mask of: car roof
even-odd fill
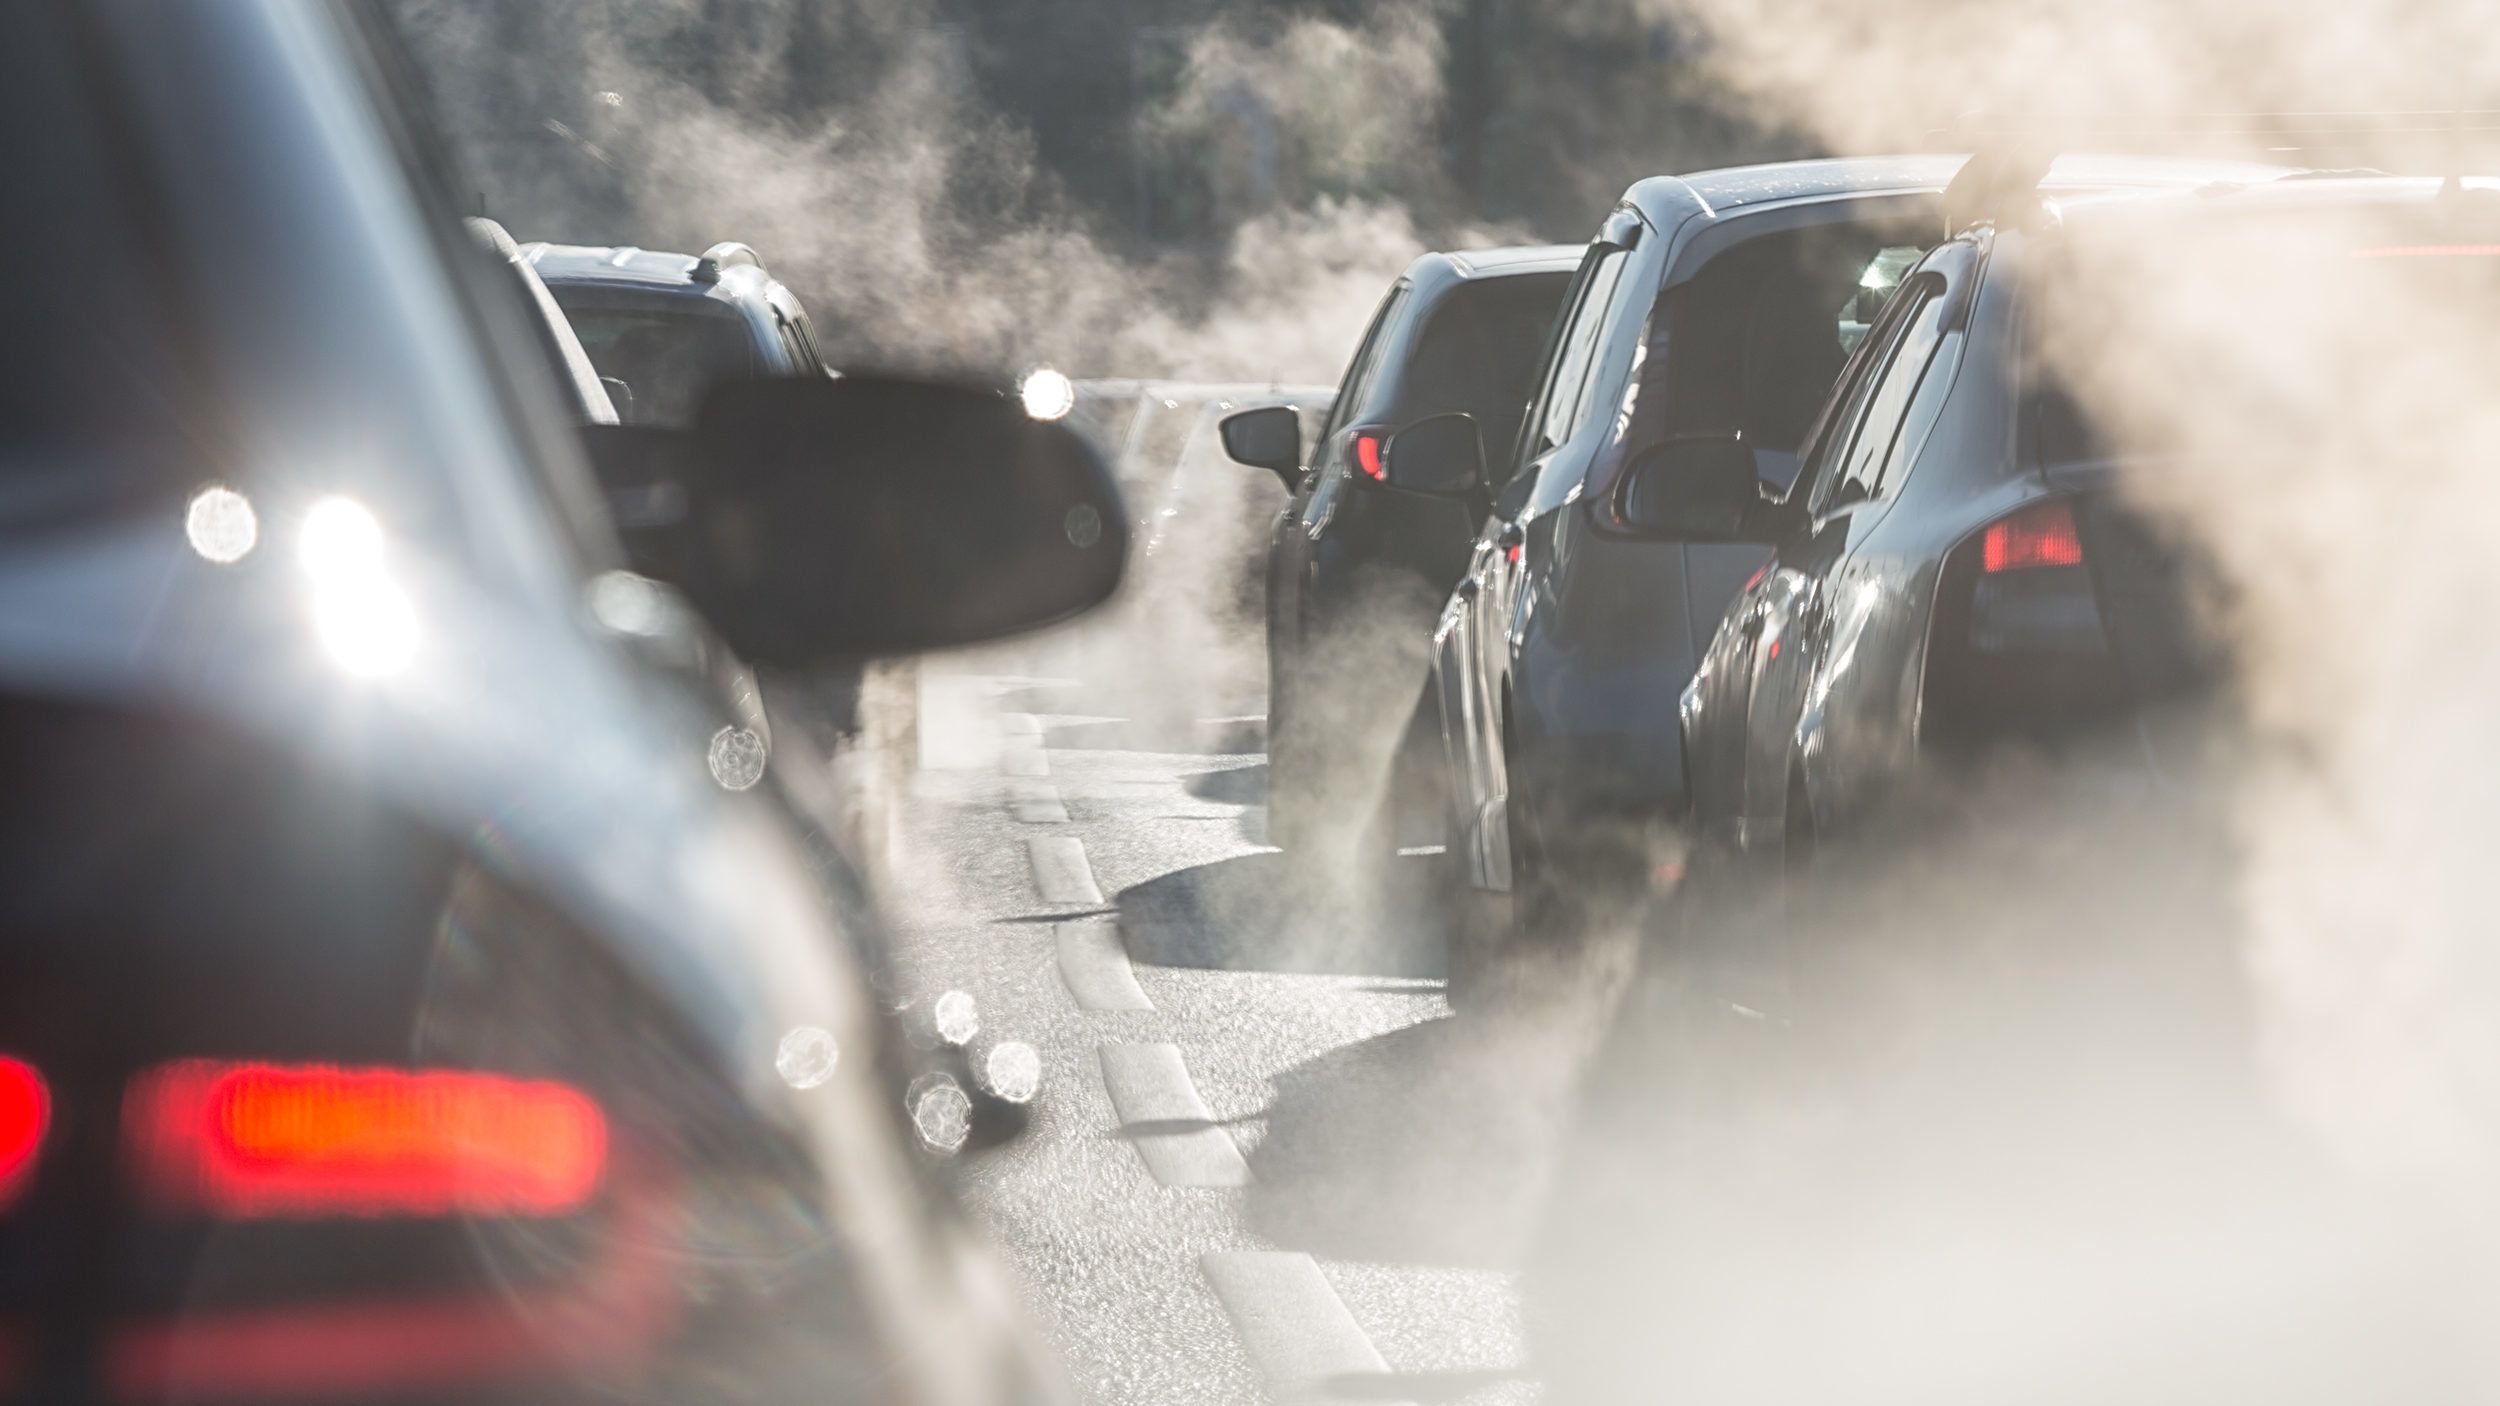
[[[2500,194],[2500,177],[2467,177],[2451,182],[2441,177],[2336,172],[2248,184],[2217,183],[2200,189],[2094,190],[2050,195],[2045,202],[2065,225],[2173,218],[2188,207],[2201,215],[2276,214],[2362,209],[2415,207],[2435,212],[2440,202],[2471,194],[2480,208]]]
[[[1942,191],[1969,158],[1959,153],[1824,158],[1707,170],[1687,175],[1652,177],[1634,184],[1624,197],[1661,229],[1673,229],[1698,201],[1705,212],[1719,217],[1747,207],[1811,200]],[[2257,183],[2295,174],[2297,168],[2238,160],[2195,157],[2115,155],[2076,153],[2059,156],[2042,185],[2048,189],[2191,188],[2222,182]]]
[[[1586,245],[1543,245],[1428,252],[1415,258],[1402,277],[1415,296],[1409,302],[1409,315],[1436,304],[1439,298],[1464,284],[1531,275],[1568,274],[1576,270],[1586,252]]]
[[[1463,277],[1496,276],[1575,270],[1586,252],[1586,245],[1540,245],[1483,248],[1447,251],[1438,255]]]
[[[714,278],[696,276],[707,257],[628,246],[584,246],[535,241],[520,245],[520,254],[549,284],[586,285],[660,293],[677,292],[691,298],[762,296],[774,281],[758,262],[716,263]]]

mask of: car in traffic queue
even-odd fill
[[[1727,606],[1767,556],[1758,543],[1627,531],[1618,511],[1625,468],[1665,442],[1724,435],[1744,442],[1774,489],[1792,481],[1816,410],[1901,273],[1940,237],[1942,192],[1963,158],[1912,156],[1814,160],[1648,179],[1631,187],[1584,254],[1515,451],[1517,464],[1495,497],[1433,636],[1432,671],[1444,742],[1453,855],[1474,886],[1514,895],[1512,930],[1564,940],[1592,913],[1638,899],[1672,851],[1689,784],[1675,706]],[[2182,186],[2275,174],[2278,168],[2191,160],[2072,157],[2049,173],[2051,188]],[[1383,455],[1393,467],[1404,446],[1393,437]]]
[[[1390,287],[1366,327],[1313,442],[1295,417],[1275,409],[1240,409],[1222,423],[1227,452],[1235,461],[1276,474],[1291,497],[1268,535],[1265,564],[1268,674],[1268,839],[1283,848],[1350,852],[1366,843],[1384,856],[1395,846],[1402,799],[1439,773],[1436,713],[1427,706],[1425,645],[1438,610],[1465,567],[1467,542],[1499,481],[1484,478],[1478,465],[1509,463],[1475,446],[1509,446],[1533,387],[1537,359],[1580,254],[1575,247],[1529,247],[1424,254]],[[1439,456],[1411,441],[1393,476],[1380,449],[1401,428],[1440,417],[1450,445]],[[1474,485],[1454,494],[1445,485],[1472,474]]]
[[[705,748],[719,775],[735,779],[759,778],[772,757],[773,733],[763,696],[752,670],[727,649],[669,587],[655,580],[649,585],[655,600],[663,600],[682,640],[677,663],[712,687],[730,717],[708,740]],[[471,216],[465,221],[473,235],[497,257],[523,295],[538,349],[578,426],[613,426],[622,423],[611,393],[627,394],[623,381],[600,376],[562,309],[509,232],[496,221]],[[604,506],[607,516],[637,521],[651,509],[647,498],[613,494]],[[579,510],[593,514],[601,510],[584,503]]]
[[[589,246],[533,241],[518,246],[520,259],[549,290],[630,424],[683,428],[691,424],[704,396],[717,384],[750,378],[820,376],[830,373],[812,323],[797,296],[768,270],[752,246],[724,240],[695,255],[625,246]],[[869,672],[856,661],[837,661],[775,683],[791,696],[791,709],[828,751],[848,752],[867,726]],[[667,482],[617,481],[607,484],[614,512],[630,539],[647,525],[668,532],[680,508]],[[880,827],[866,816],[870,798],[855,795],[845,803],[863,836]],[[769,752],[770,729],[750,729]]]
[[[773,666],[987,637],[1082,610],[1117,584],[1124,520],[1098,457],[997,389],[863,377],[745,382],[713,393],[688,431],[573,423],[521,296],[454,217],[448,179],[393,37],[371,9],[252,1],[187,8],[103,0],[19,15],[0,54],[0,115],[45,137],[12,168],[0,252],[51,271],[10,303],[10,326],[49,352],[0,381],[0,742],[10,783],[0,842],[0,1400],[54,1402],[902,1398],[965,1403],[1052,1399],[1055,1387],[1002,1278],[920,1151],[969,1137],[965,1090],[917,1079],[863,974],[878,922],[838,855],[813,846],[778,785],[727,786],[697,746],[716,701],[652,653],[670,646],[666,598],[626,566],[586,457],[627,453],[683,473],[682,594],[738,653]],[[1078,546],[1063,526],[1078,511],[1109,525]]]
[[[2150,480],[2200,471],[2199,454],[2243,452],[2259,427],[2297,439],[2335,406],[2231,402],[2217,367],[2231,359],[2266,387],[2329,348],[2299,346],[2299,324],[2266,315],[2285,278],[2328,284],[2402,342],[2428,307],[2478,316],[2482,350],[2437,343],[2439,356],[2487,353],[2500,237],[2500,181],[2319,172],[2161,192],[2059,192],[2013,155],[1974,163],[1947,198],[1954,235],[1911,270],[1820,415],[1800,473],[1776,495],[1741,441],[1703,437],[1663,445],[1626,474],[1615,512],[1633,530],[1678,539],[1762,544],[1769,559],[1735,596],[1677,710],[1691,777],[1693,855],[1686,887],[1663,912],[1659,960],[1689,966],[1694,989],[1715,1005],[1788,1020],[1850,1000],[1807,899],[1838,901],[1836,849],[1873,867],[1933,836],[1932,791],[1954,796],[1947,813],[1989,815],[1988,768],[2021,761],[2026,813],[2117,806],[2112,834],[2165,833],[2214,798],[2234,719],[2235,656],[2214,628],[2231,617],[2229,585],[2209,549],[2164,514]],[[2118,436],[2046,348],[2069,343],[2128,291],[2077,281],[2117,261],[2075,259],[2077,249],[2157,251],[2176,287],[2219,286],[2235,264],[2280,274],[2204,347],[2217,361],[2179,401],[2203,427]],[[2088,848],[2057,849],[2058,868],[2092,871]],[[2419,439],[2437,429],[2409,414],[2386,432]],[[2159,357],[2153,344],[2102,355]]]
[[[624,246],[584,246],[535,241],[520,245],[520,256],[546,284],[603,377],[626,387],[625,403],[619,407],[627,422],[679,426],[690,424],[705,392],[718,382],[748,377],[822,375],[829,368],[805,309],[793,292],[770,273],[754,248],[727,240],[694,255]]]

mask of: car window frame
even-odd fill
[[[1376,378],[1386,344],[1388,331],[1412,294],[1412,278],[1402,276],[1394,283],[1378,305],[1341,381],[1318,441],[1325,446],[1350,422],[1356,405]]]
[[[1828,467],[1845,456],[1845,445],[1853,440],[1858,423],[1863,420],[1872,380],[1879,367],[1888,363],[1891,345],[1899,335],[1906,303],[1898,288],[1844,368],[1801,452],[1798,475],[1791,485],[1788,501],[1803,504],[1809,518],[1819,517],[1829,496],[1825,488]],[[1835,442],[1843,446],[1839,454],[1833,453]]]
[[[1865,401],[1844,450],[1837,457],[1838,470],[1822,503],[1828,507],[1852,481],[1862,485],[1858,502],[1881,496],[1883,480],[1902,430],[1917,401],[1917,393],[1944,348],[1950,310],[1949,289],[1940,273],[1922,272],[1904,281],[1895,297],[1894,324],[1881,366],[1869,373]],[[1895,373],[1906,371],[1922,326],[1931,315],[1935,318],[1934,335],[1901,397],[1898,411],[1886,411],[1886,395],[1899,383]],[[1880,447],[1869,440],[1870,432],[1882,434]],[[1889,414],[1889,427],[1879,422]]]
[[[1591,383],[1599,368],[1598,347],[1611,320],[1609,315],[1623,287],[1623,272],[1633,250],[1627,245],[1603,241],[1592,244],[1584,257],[1546,357],[1538,394],[1522,422],[1520,445],[1512,466],[1514,475],[1527,464],[1563,448],[1587,425]],[[1564,408],[1557,398],[1577,346],[1583,353],[1565,418],[1570,422],[1558,438],[1546,433]],[[1602,269],[1612,273],[1601,297],[1594,297]]]

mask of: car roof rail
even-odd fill
[[[761,270],[763,266],[760,257],[748,244],[734,241],[722,241],[708,248],[697,258],[690,276],[698,283],[717,283],[725,269],[738,266],[752,267]]]
[[[2192,148],[2203,142],[2259,142],[2260,150],[2235,159],[2349,149],[2353,141],[2419,138],[2443,145],[2448,189],[2461,190],[2468,138],[2500,135],[2500,110],[2460,108],[2381,111],[2199,112],[2159,114],[2050,114],[2023,116],[1982,112],[1967,113],[1937,134],[1974,153],[1947,187],[1944,199],[1948,239],[1973,224],[2035,211],[2039,185],[2061,152]]]

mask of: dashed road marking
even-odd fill
[[[1104,1080],[1124,1131],[1159,1184],[1174,1187],[1236,1187],[1248,1184],[1251,1172],[1234,1141],[1213,1119],[1213,1113],[1194,1087],[1177,1047],[1169,1044],[1110,1044],[1098,1048]]]
[[[1044,902],[1052,904],[1098,906],[1104,902],[1104,897],[1090,869],[1082,842],[1073,836],[1035,835],[1027,839],[1028,854],[1037,891]]]
[[[1009,809],[1014,818],[1021,822],[1062,824],[1068,822],[1069,814],[1055,787],[1048,782],[1025,779],[1011,779],[1008,786]]]
[[[1155,1008],[1138,981],[1115,924],[1105,921],[1058,923],[1055,930],[1059,971],[1078,1005],[1087,1011],[1151,1011]]]
[[[1388,1366],[1310,1255],[1297,1252],[1244,1250],[1208,1252],[1200,1258],[1202,1271],[1232,1320],[1240,1338],[1276,1402],[1291,1404],[1374,1399],[1340,1389],[1340,1378],[1386,1375]]]

